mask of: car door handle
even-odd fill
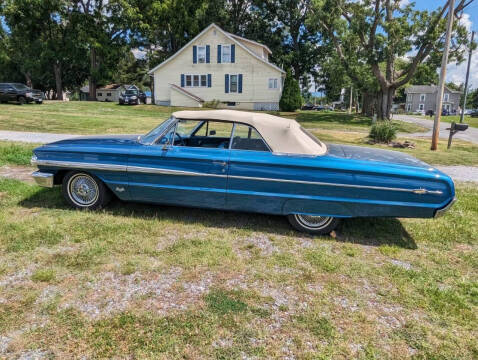
[[[225,166],[228,164],[224,161],[213,161],[211,162],[215,165]]]

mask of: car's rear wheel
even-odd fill
[[[288,219],[292,226],[296,229],[302,232],[319,235],[323,235],[328,234],[336,228],[339,222],[339,219],[334,217],[319,216],[315,216],[299,214],[288,214]]]
[[[68,203],[75,208],[93,210],[102,208],[111,200],[111,194],[108,188],[95,176],[84,172],[72,171],[65,175],[62,184],[62,193]]]
[[[22,96],[20,96],[19,98],[18,96],[18,101],[19,105],[24,105],[26,102],[26,98]]]

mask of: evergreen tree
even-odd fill
[[[282,94],[279,105],[281,111],[294,111],[300,108],[302,103],[301,95],[298,81],[293,77],[290,70],[288,70],[287,73],[284,84],[284,88]]]

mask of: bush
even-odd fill
[[[203,107],[206,108],[216,109],[220,103],[220,100],[214,99],[210,101],[208,101],[203,103]]]
[[[279,105],[281,111],[294,111],[300,108],[302,104],[302,99],[300,90],[298,82],[292,76],[292,75],[289,69],[286,76],[283,90]]]
[[[379,121],[372,126],[370,131],[369,138],[376,142],[381,143],[388,143],[396,138],[397,128],[390,121],[386,120],[384,121]]]

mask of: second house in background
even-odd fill
[[[271,52],[267,46],[226,32],[216,25],[211,24],[192,40],[172,56],[151,70],[149,74],[154,77],[154,87],[153,94],[156,105],[175,106],[200,107],[206,102],[219,101],[218,107],[234,109],[265,110],[278,110],[285,71],[268,61]]]

